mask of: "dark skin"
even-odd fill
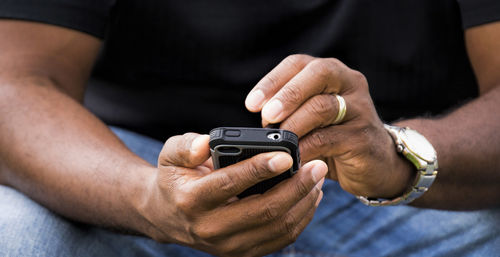
[[[273,252],[293,242],[311,219],[322,196],[321,187],[325,175],[340,182],[343,188],[354,194],[382,197],[396,196],[407,187],[412,175],[411,166],[397,154],[374,109],[363,75],[346,67],[338,60],[296,56],[276,68],[272,80],[267,76],[256,87],[266,92],[265,100],[275,97],[282,100],[285,109],[277,119],[270,119],[268,109],[262,112],[264,123],[283,121],[282,127],[296,131],[301,137],[301,150],[304,160],[323,159],[307,163],[295,176],[264,194],[235,201],[234,196],[249,186],[286,170],[292,165],[290,156],[282,153],[261,154],[247,161],[213,172],[209,157],[207,136],[190,133],[170,138],[160,154],[158,167],[153,167],[129,151],[107,126],[81,106],[85,84],[100,47],[99,40],[83,33],[53,26],[28,22],[0,20],[0,152],[0,182],[17,189],[52,210],[74,220],[139,233],[161,242],[175,242],[221,256],[258,256]],[[400,122],[419,131],[429,139],[439,153],[440,174],[429,192],[414,203],[420,207],[459,209],[485,208],[498,205],[499,168],[498,154],[500,118],[494,110],[499,110],[500,78],[493,70],[500,68],[499,23],[469,29],[466,34],[468,50],[481,88],[481,97],[450,114],[435,120],[416,119]],[[328,123],[337,112],[335,99],[329,95],[337,92],[344,96],[348,104],[348,113],[343,123],[332,127]],[[299,75],[310,83],[303,94],[288,99],[284,90],[289,80]],[[247,102],[250,111],[260,111],[264,103],[256,107]],[[462,144],[462,138],[473,138],[466,144]],[[309,113],[312,119],[303,119],[304,113]],[[350,144],[342,143],[347,136]]]
[[[348,67],[339,60],[331,58],[316,58],[305,55],[295,55],[287,58],[261,80],[252,91],[246,101],[247,109],[255,112],[262,111],[263,124],[282,122],[281,128],[292,130],[300,136],[300,148],[303,160],[322,159],[328,163],[329,170],[328,177],[338,181],[345,190],[355,195],[384,198],[393,198],[403,194],[414,179],[415,171],[408,161],[396,154],[394,143],[383,127],[374,107],[368,91],[369,86],[363,74]],[[463,210],[485,208],[499,205],[500,186],[500,136],[498,132],[500,128],[500,74],[500,21],[466,30],[467,49],[479,83],[480,97],[448,114],[434,119],[417,118],[398,122],[398,126],[408,126],[420,132],[431,142],[438,154],[439,174],[434,184],[424,196],[413,202],[414,206],[429,208]],[[332,125],[338,111],[338,103],[333,94],[343,95],[347,103],[347,114],[342,124]]]
[[[128,150],[109,128],[82,106],[84,86],[100,46],[99,40],[83,33],[48,25],[16,21],[1,21],[0,62],[0,183],[15,188],[52,210],[71,219],[148,236],[160,242],[178,243],[221,256],[260,256],[280,249],[294,241],[310,221],[322,197],[321,187],[327,172],[326,164],[320,160],[306,163],[293,178],[262,194],[235,201],[235,196],[254,184],[288,170],[293,162],[288,154],[278,152],[262,154],[248,160],[214,172],[209,157],[208,136],[191,133],[170,138],[166,143],[158,159],[158,168],[152,166]]]

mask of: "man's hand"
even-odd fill
[[[300,137],[300,151],[304,161],[320,158],[328,163],[330,178],[337,180],[346,191],[356,195],[391,198],[402,194],[410,184],[412,176],[411,167],[408,162],[397,155],[394,144],[378,116],[369,93],[367,80],[360,72],[350,69],[340,61],[332,58],[325,59],[302,55],[293,55],[285,59],[256,85],[247,98],[246,107],[253,112],[262,111],[263,125],[281,122],[281,128],[293,131]],[[341,123],[336,125],[332,124],[337,116],[339,104],[334,94],[338,94],[345,98],[347,106],[347,114]]]
[[[295,176],[279,184],[264,194],[252,196],[239,200],[236,196],[247,188],[261,181],[275,176],[289,169],[292,165],[292,159],[288,154],[280,152],[265,153],[225,168],[214,171],[209,155],[208,136],[190,133],[170,138],[166,143],[160,155],[156,176],[150,181],[148,189],[139,205],[139,210],[149,222],[151,226],[145,229],[145,233],[158,241],[182,244],[220,256],[260,256],[280,249],[294,241],[310,221],[322,197],[321,187],[327,172],[327,166],[322,161],[313,161],[303,166]]]

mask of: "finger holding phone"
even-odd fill
[[[282,152],[273,152],[263,153],[229,166],[214,171],[211,162],[207,135],[187,134],[170,138],[165,144],[159,158],[157,173],[149,183],[149,188],[138,204],[140,212],[150,225],[143,229],[147,235],[161,242],[176,243],[188,246],[220,256],[260,256],[280,249],[294,241],[313,217],[314,212],[322,196],[321,187],[327,171],[326,165],[320,161],[314,161],[303,166],[296,175],[277,185],[263,194],[254,195],[238,200],[237,195],[258,182],[274,177],[290,169],[292,165],[292,159],[289,154]]]
[[[245,103],[248,110],[262,113],[262,122],[264,126],[271,123],[281,123],[280,128],[295,132],[300,138],[300,150],[303,161],[322,158],[328,165],[330,178],[337,180],[345,190],[355,195],[390,198],[401,195],[411,183],[412,169],[408,162],[397,155],[392,139],[385,129],[376,111],[371,98],[366,78],[359,72],[351,69],[335,58],[317,58],[306,55],[293,55],[286,58],[257,84],[248,95]]]

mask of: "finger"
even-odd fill
[[[356,136],[354,135],[364,133],[362,129],[357,129],[356,126],[351,123],[349,126],[341,124],[324,128],[316,129],[300,139],[299,146],[302,161],[307,161],[317,159],[323,156],[338,156],[347,152],[353,147],[348,148],[349,145],[364,144],[366,142],[361,142],[363,137]]]
[[[289,213],[293,213],[271,223],[267,223],[259,227],[252,228],[242,233],[240,232],[234,236],[229,238],[226,242],[227,251],[233,250],[236,256],[250,250],[254,252],[259,256],[266,253],[269,251],[280,249],[287,244],[287,241],[294,240],[304,229],[311,220],[317,207],[323,196],[323,192],[319,189],[310,192],[307,198],[298,203]],[[257,246],[266,245],[270,242],[274,243],[263,249]],[[280,238],[284,238],[282,243],[278,242]],[[321,188],[321,184],[316,186]],[[235,251],[232,249],[238,249]]]
[[[247,229],[253,227],[258,227],[264,224],[273,222],[281,217],[300,202],[304,201],[301,206],[309,204],[314,205],[322,185],[322,180],[328,171],[325,163],[321,161],[312,161],[303,166],[292,178],[288,179],[277,185],[264,194],[235,202],[227,206],[223,209],[225,217],[229,217],[225,221],[227,225],[232,224],[231,229],[235,231]],[[298,217],[300,217],[300,212],[304,212],[306,209],[298,209]]]
[[[292,131],[300,138],[307,134],[315,129],[329,126],[333,124],[339,112],[339,103],[337,98],[335,95],[327,94],[321,94],[312,97],[281,123],[280,128]],[[345,95],[344,97],[347,111],[341,123],[345,123],[355,118],[358,114],[351,110],[351,95]]]
[[[327,178],[331,179],[335,181],[338,181],[337,168],[334,158],[329,158],[327,159],[328,167],[328,171]]]
[[[259,81],[246,98],[245,103],[247,109],[252,112],[260,112],[264,103],[268,100],[284,85],[305,67],[308,63],[315,58],[307,55],[291,55],[286,58]]]
[[[290,209],[287,213],[267,226],[271,226],[273,228],[266,229],[268,234],[273,238],[277,238],[287,234],[292,233],[297,225],[309,214],[311,210],[315,210],[322,198],[322,193],[321,189],[324,182],[324,177],[313,189],[306,197],[302,199]]]
[[[213,163],[211,158],[208,158],[207,160],[198,166],[193,169],[200,171],[200,176],[203,176],[208,174],[214,171]]]
[[[207,207],[212,207],[227,202],[227,200],[239,194],[248,188],[262,181],[276,176],[290,169],[293,164],[293,160],[290,155],[284,152],[271,152],[260,154],[248,159],[224,168],[219,169],[198,180],[197,180],[199,191],[197,194],[203,200],[199,202],[205,202]]]
[[[270,123],[279,123],[292,113],[308,99],[315,95],[322,94],[333,94],[342,93],[350,90],[353,86],[353,77],[356,73],[339,61],[332,58],[327,59],[316,59],[308,63],[306,67],[288,82],[266,103],[262,109],[262,119]]]
[[[163,148],[160,154],[158,164],[165,166],[178,166],[190,168],[193,168],[202,164],[207,161],[210,155],[209,142],[209,135],[201,135],[194,133],[187,133],[181,136],[175,136],[168,139]]]
[[[311,208],[308,212],[304,217],[290,232],[285,234],[280,237],[269,240],[264,241],[261,243],[256,245],[251,251],[258,253],[259,256],[271,253],[283,248],[288,245],[292,244],[297,240],[300,235],[311,221],[313,219],[316,208]],[[322,198],[322,191],[321,196]]]
[[[211,157],[207,159],[202,165],[210,170],[212,170],[213,172],[214,168],[212,159]]]
[[[338,101],[334,95],[326,94],[321,94],[313,97],[308,100],[297,110],[282,122],[280,128],[292,131],[300,138],[316,128],[328,126],[332,124],[336,117],[339,108]]]

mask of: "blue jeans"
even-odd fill
[[[392,207],[368,207],[361,204],[351,195],[345,192],[334,182],[326,182],[323,188],[325,196],[317,211],[313,220],[295,243],[269,256],[295,256],[299,257],[312,256],[491,256],[500,256],[500,209],[496,209],[468,212],[457,212],[426,210],[406,206]],[[146,238],[119,234],[95,227],[70,221],[48,210],[17,191],[0,185],[0,256],[210,256],[207,254],[174,244],[160,244]],[[162,146],[161,142],[118,128],[113,128],[114,132],[125,142],[130,149],[154,165]]]

